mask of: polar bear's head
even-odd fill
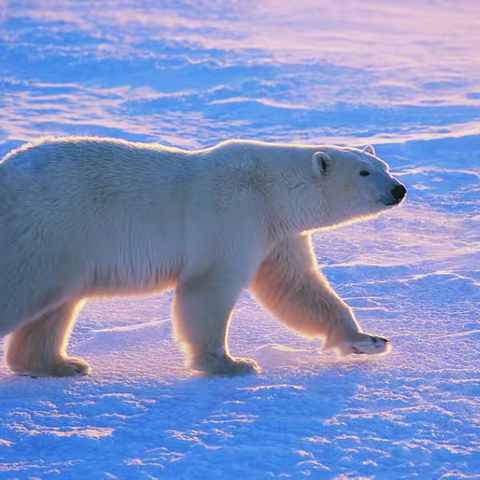
[[[387,164],[376,156],[374,148],[369,145],[364,150],[331,146],[322,148],[314,153],[312,157],[312,167],[320,203],[318,222],[326,226],[358,220],[376,215],[401,203],[406,195],[406,187],[391,175]]]

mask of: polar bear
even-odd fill
[[[362,150],[328,145],[298,145],[232,140],[207,149],[189,151],[152,144],[134,143],[116,139],[84,137],[43,138],[10,152],[0,163],[0,337],[10,334],[5,347],[5,361],[14,372],[35,376],[75,376],[89,373],[89,365],[81,359],[67,356],[66,345],[79,309],[87,298],[155,294],[165,289],[175,288],[173,311],[174,333],[184,349],[188,366],[202,375],[237,375],[259,370],[255,361],[231,357],[227,344],[228,324],[241,289],[249,288],[259,302],[285,324],[304,336],[323,339],[325,348],[335,348],[341,355],[385,353],[389,348],[387,339],[363,332],[350,309],[330,287],[317,268],[309,232],[372,217],[402,202],[407,189],[389,173],[387,164],[377,157],[371,145]]]

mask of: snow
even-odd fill
[[[276,322],[245,293],[239,301],[230,330],[231,353],[257,359],[264,371],[256,377],[206,379],[192,378],[183,365],[183,355],[173,339],[170,321],[171,291],[157,297],[90,303],[82,310],[68,351],[91,362],[92,376],[76,379],[33,379],[13,376],[3,364],[0,368],[0,478],[72,478],[251,479],[275,478],[356,479],[461,479],[480,478],[480,198],[480,4],[474,0],[405,0],[398,2],[340,0],[257,1],[18,0],[0,5],[0,156],[25,141],[41,135],[81,134],[117,137],[194,148],[235,137],[275,141],[361,145],[372,143],[408,188],[407,204],[373,221],[313,235],[317,256],[330,282],[355,311],[364,330],[389,337],[394,350],[384,357],[338,359],[333,353],[322,353],[320,342],[305,340]]]

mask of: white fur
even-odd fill
[[[350,308],[338,297],[318,271],[308,232],[374,216],[389,208],[392,188],[399,184],[388,172],[388,166],[376,156],[372,146],[362,150],[329,146],[313,146],[230,141],[208,149],[190,152],[151,144],[143,144],[111,139],[76,137],[42,139],[10,152],[0,165],[0,336],[11,334],[6,347],[6,362],[17,372],[35,375],[75,375],[89,372],[84,361],[67,357],[65,349],[80,303],[91,297],[152,294],[175,287],[174,326],[192,369],[208,374],[241,374],[258,369],[254,361],[230,358],[226,340],[231,313],[241,289],[250,288],[260,302],[283,322],[303,335],[324,338],[326,348],[336,348],[342,353],[381,353],[388,347],[385,340],[362,333]],[[369,170],[370,176],[359,176],[360,170]]]

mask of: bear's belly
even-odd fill
[[[128,295],[137,296],[153,294],[175,287],[183,265],[183,261],[179,255],[168,258],[157,256],[142,258],[135,256],[123,256],[119,255],[109,261],[101,261],[91,267],[86,287],[86,297],[93,297],[99,296],[106,297],[119,295],[123,296]]]

